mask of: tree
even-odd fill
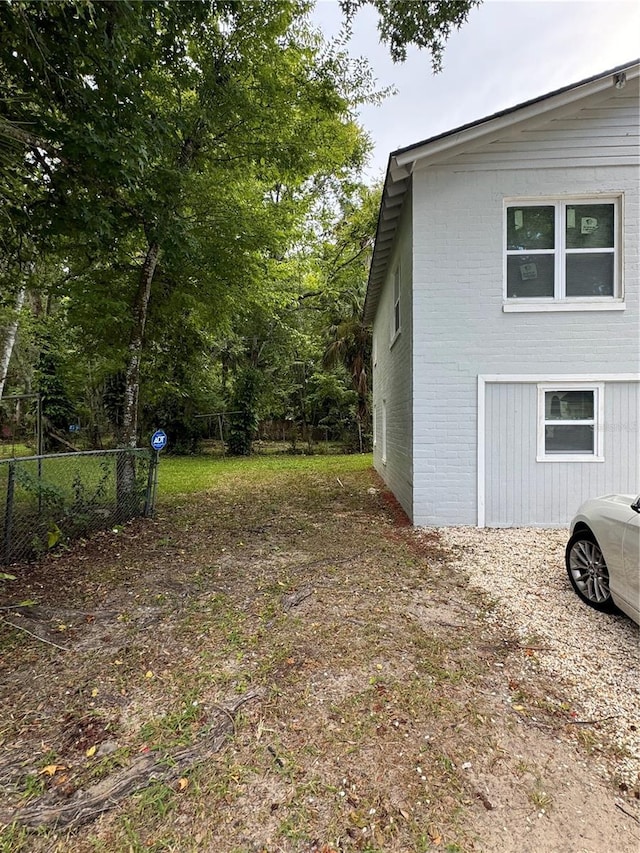
[[[437,72],[441,69],[444,46],[453,29],[458,29],[465,23],[471,10],[481,4],[482,0],[395,0],[391,3],[386,0],[339,0],[349,30],[358,10],[367,5],[374,7],[379,17],[378,27],[382,41],[388,44],[393,61],[402,61],[406,59],[407,45],[412,44],[430,51],[433,70]]]
[[[324,259],[325,274],[329,288],[335,295],[330,315],[330,323],[327,333],[328,341],[323,360],[324,366],[331,368],[341,363],[350,378],[351,385],[357,396],[357,407],[356,411],[360,449],[363,450],[362,427],[369,413],[370,380],[368,370],[371,354],[371,329],[363,323],[362,316],[369,264],[375,236],[380,190],[361,187],[357,196],[343,211],[342,219],[336,225],[332,241],[325,246]]]
[[[34,284],[35,253],[28,234],[17,228],[16,224],[10,216],[4,215],[5,211],[0,206],[0,401],[3,396],[11,359],[16,341],[20,318],[24,305],[28,287]],[[15,187],[15,181],[8,180],[7,192]]]
[[[329,205],[324,198],[314,210],[295,250],[284,261],[272,261],[259,289],[253,290],[236,314],[233,331],[220,346],[220,357],[224,364],[222,395],[227,397],[227,411],[251,410],[254,417],[242,420],[253,437],[256,419],[286,420],[301,430],[303,438],[309,441],[313,428],[321,426],[331,430],[333,434],[346,432],[348,427],[362,435],[368,412],[369,389],[367,364],[370,351],[370,330],[361,323],[361,308],[366,288],[368,264],[373,243],[380,191],[356,184],[343,186],[340,197],[334,194]],[[251,385],[247,394],[246,373],[260,372],[260,386]],[[233,422],[234,432],[239,432],[241,424]],[[341,415],[337,410],[338,402],[344,407]]]
[[[23,306],[26,293],[26,287],[20,287],[15,298],[15,302],[12,313],[7,313],[7,323],[4,333],[4,341],[0,350],[0,402],[2,399],[10,361],[17,335],[19,316]]]
[[[273,380],[260,386],[263,404],[287,406],[295,399],[303,418],[301,364],[306,384],[321,360],[320,329],[332,326],[340,339],[361,287],[369,243],[351,243],[353,259],[345,253],[344,233],[327,237],[365,157],[368,143],[353,117],[357,104],[377,97],[367,64],[353,65],[307,29],[308,3],[288,0],[274,4],[238,3],[227,0],[187,0],[182,3],[73,0],[63,3],[14,1],[0,4],[0,184],[2,195],[0,238],[11,267],[3,281],[12,281],[11,301],[20,294],[27,262],[55,267],[55,273],[36,277],[62,307],[56,316],[72,330],[73,347],[57,365],[74,356],[85,364],[72,381],[91,389],[91,407],[109,390],[109,411],[116,414],[122,444],[135,444],[142,409],[146,423],[160,417],[189,418],[201,386],[218,395],[205,378],[225,340],[233,341],[237,377],[259,358]],[[431,49],[435,67],[450,27],[459,26],[475,2],[390,4],[371,0],[380,15],[382,34],[398,59],[409,40]],[[345,0],[342,4],[348,23],[367,0]]]
[[[126,380],[122,431],[124,444],[136,443],[141,357],[153,287],[183,287],[205,299],[229,303],[229,295],[254,283],[267,256],[282,256],[296,235],[291,223],[304,214],[306,200],[316,189],[317,177],[356,168],[367,146],[350,113],[354,97],[366,97],[371,84],[367,74],[349,71],[342,57],[322,53],[304,25],[305,3],[239,4],[230,2],[55,4],[17,2],[0,7],[4,69],[13,96],[2,105],[0,132],[24,145],[23,174],[35,163],[39,189],[14,205],[15,217],[26,203],[37,233],[84,245],[83,274],[71,276],[67,292],[78,305],[80,287],[91,305],[100,304],[100,295],[85,287],[104,273],[108,302],[128,306],[128,335],[118,335]],[[111,315],[123,318],[121,307]],[[205,197],[209,210],[202,217]]]

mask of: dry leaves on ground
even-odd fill
[[[575,726],[583,702],[576,685],[549,671],[539,638],[522,634],[512,611],[472,581],[464,559],[470,545],[437,531],[413,531],[369,468],[346,464],[339,477],[302,464],[277,476],[236,478],[216,490],[163,503],[155,520],[138,520],[117,533],[107,533],[33,566],[12,568],[21,598],[35,599],[36,606],[3,611],[0,782],[3,786],[1,851],[149,850],[278,852],[415,851],[637,851],[639,839],[637,782],[615,778],[622,748],[606,722]],[[546,531],[534,541],[543,552],[550,540]],[[60,814],[76,816],[63,828]]]

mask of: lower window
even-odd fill
[[[538,385],[538,434],[537,461],[603,461],[602,448],[602,426],[603,386],[599,384],[582,384],[571,383],[564,385]]]

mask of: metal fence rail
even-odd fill
[[[121,450],[55,454],[0,460],[0,562],[5,565],[38,556],[54,546],[124,522],[136,516],[151,515],[154,501],[157,454],[145,449],[121,449]]]

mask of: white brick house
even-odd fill
[[[635,62],[390,154],[365,305],[365,319],[373,324],[374,465],[416,525],[549,526],[566,524],[584,498],[613,491],[640,493],[640,317],[639,238],[640,227],[639,62]]]

